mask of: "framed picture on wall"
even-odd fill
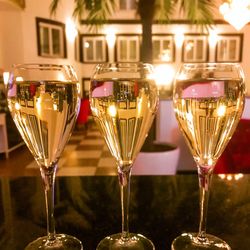
[[[174,35],[170,34],[154,34],[153,36],[152,34],[153,52],[153,60],[155,63],[170,62],[174,62],[175,58],[175,50]]]
[[[48,19],[47,19],[36,17],[36,29],[37,33],[38,55],[41,56],[45,57],[62,58],[66,58],[67,56],[66,43],[65,24],[63,23]]]
[[[218,36],[218,40],[216,46],[216,52],[215,57],[217,62],[241,62],[242,58],[242,52],[243,38],[243,34],[219,34]]]
[[[119,34],[118,36],[117,34],[116,45],[116,60],[122,62],[136,62],[140,60],[140,37],[139,35],[129,34],[125,34],[123,35]]]
[[[208,36],[206,35],[192,34],[185,34],[184,36],[184,40],[182,48],[182,61],[187,63],[198,62],[207,62],[208,60],[209,49],[208,42]]]
[[[87,63],[98,63],[107,62],[108,60],[108,51],[106,39],[105,35],[94,35],[88,34],[90,35],[81,35],[81,56],[82,62]]]

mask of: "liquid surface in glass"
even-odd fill
[[[117,80],[107,79],[102,80],[93,80],[91,83],[91,107],[93,116],[99,127],[113,156],[114,156],[119,163],[119,166],[131,165],[142,146],[144,142],[149,129],[151,127],[158,103],[157,90],[154,81],[146,79],[121,79]]]
[[[78,90],[77,83],[54,81],[43,81],[41,82],[15,82],[12,87],[8,91],[8,105],[15,123],[25,142],[38,163],[39,165],[48,167],[57,162],[61,153],[63,150],[72,131],[78,113],[79,105]]]
[[[182,88],[182,92],[174,97],[174,107],[177,120],[193,156],[195,160],[199,165],[209,167],[214,166],[217,160],[225,148],[236,128],[244,107],[244,88],[242,82],[239,80],[210,80],[190,81],[179,81],[177,87]]]

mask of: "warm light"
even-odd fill
[[[57,74],[58,80],[63,82],[66,81],[65,76],[62,72],[58,72],[58,76]]]
[[[57,104],[55,103],[53,103],[53,110],[56,111],[57,111]]]
[[[21,108],[20,104],[16,102],[15,104],[15,108],[17,111],[21,109]]]
[[[114,29],[110,28],[108,29],[107,29],[105,33],[106,33],[106,38],[108,45],[110,48],[114,47],[116,39],[116,33]]]
[[[221,105],[218,107],[217,114],[220,118],[221,117],[225,115],[226,113],[226,106],[225,105]]]
[[[21,77],[16,77],[16,82],[23,82],[23,78]]]
[[[138,116],[142,115],[141,114],[142,103],[143,99],[142,98],[138,98],[137,104],[138,110]],[[149,103],[148,102],[148,104],[149,104]]]
[[[81,92],[81,86],[79,82],[77,84],[77,93],[80,94]]]
[[[235,180],[237,180],[241,179],[244,175],[241,173],[235,175]]]
[[[241,173],[237,173],[239,174],[221,174],[217,175],[222,179],[224,179],[228,181],[234,180],[233,179],[237,181],[245,176]]]
[[[171,57],[171,53],[170,49],[165,49],[167,50],[163,50],[162,54],[160,56],[161,61],[166,62],[170,62],[172,58]]]
[[[177,48],[181,48],[182,45],[184,40],[184,32],[181,30],[177,30],[175,34],[175,43]]]
[[[186,113],[186,117],[187,121],[191,123],[193,120],[193,115],[190,113]]]
[[[213,161],[210,157],[208,160],[208,166],[212,166],[213,165]]]
[[[186,51],[191,51],[192,50],[194,46],[193,41],[191,41],[187,43],[185,47]]]
[[[243,28],[250,20],[250,0],[230,0],[232,1],[227,1],[220,5],[219,10],[222,15],[223,15],[224,19],[232,25],[235,29],[239,30]]]
[[[3,75],[4,85],[7,86],[9,78],[10,73],[8,72],[3,72]]]
[[[42,99],[38,98],[36,100],[36,108],[39,115],[41,114],[41,100]]]
[[[186,80],[187,76],[186,73],[180,72],[182,73],[178,74],[178,80]]]
[[[166,88],[170,88],[172,86],[173,78],[174,80],[175,71],[172,65],[167,65],[163,64],[161,65],[155,66],[155,73],[154,77],[157,85],[160,86],[165,86]]]
[[[75,23],[69,18],[66,21],[66,33],[67,37],[70,42],[74,42],[75,39],[78,33],[77,30]]]
[[[215,47],[215,46],[217,43],[218,39],[218,35],[216,31],[214,30],[210,30],[209,35],[209,44],[211,47]]]
[[[219,174],[219,176],[221,179],[225,179],[226,175],[224,174]]]
[[[115,105],[110,105],[108,108],[108,112],[111,117],[115,117],[117,113],[117,109],[116,109]]]
[[[89,48],[90,46],[89,42],[85,42],[84,45],[85,48]]]

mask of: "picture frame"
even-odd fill
[[[242,62],[243,34],[218,34],[218,39],[216,44],[215,57],[216,62]]]
[[[175,61],[175,48],[174,35],[172,34],[154,34],[152,35],[153,53],[153,62],[156,63],[171,63]]]
[[[115,53],[115,57],[116,61],[125,62],[136,62],[140,60],[140,35],[136,34],[120,34],[116,36]]]
[[[106,35],[102,34],[97,34],[99,35],[93,34],[91,34],[83,35],[81,33],[80,38],[80,53],[81,61],[84,63],[95,63],[93,64],[99,63],[103,63],[108,61],[108,48],[106,39]]]
[[[62,58],[67,58],[66,34],[65,31],[65,24],[60,22],[48,19],[37,17],[36,18],[36,23],[37,43],[37,47],[38,55],[43,57]]]
[[[204,34],[185,34],[182,49],[182,62],[188,63],[199,62],[207,62],[209,57],[209,52],[208,35]]]

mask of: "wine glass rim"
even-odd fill
[[[69,64],[56,64],[50,63],[52,64],[48,63],[18,63],[16,64],[12,64],[12,68],[20,69],[24,68],[22,69],[30,68],[28,69],[37,68],[68,68],[66,67],[70,68],[73,66]]]
[[[120,67],[124,67],[124,68],[128,67],[132,65],[143,66],[153,66],[152,64],[144,62],[138,61],[140,62],[121,62],[117,61],[119,62],[112,62],[100,63],[95,66],[98,67],[118,67],[116,68]]]
[[[207,67],[212,66],[240,66],[240,63],[236,62],[195,62],[197,63],[194,62],[190,63],[184,63],[180,65],[185,67],[189,66],[187,67],[200,67],[209,66]]]

